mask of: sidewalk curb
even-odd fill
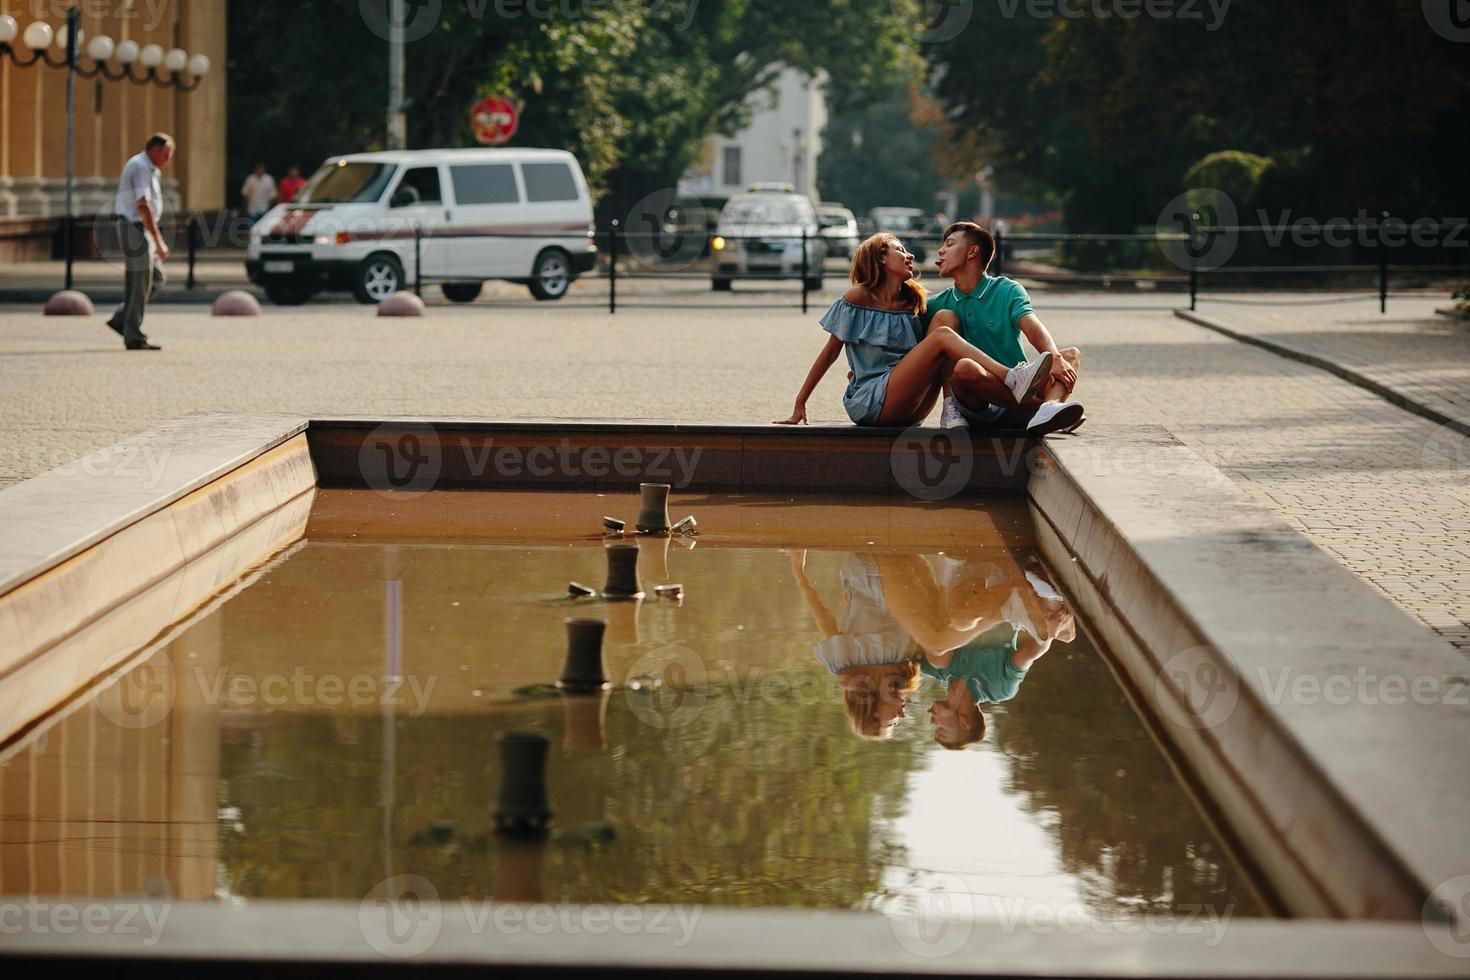
[[[1470,421],[1455,418],[1408,397],[1393,389],[1358,372],[1323,357],[1237,330],[1209,317],[1185,309],[1175,309],[1175,316],[1243,343],[1262,348],[1285,358],[1319,368],[1374,394],[1404,410],[1470,437]]]

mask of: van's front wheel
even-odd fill
[[[573,276],[570,256],[564,250],[552,248],[544,251],[537,256],[528,285],[531,292],[536,299],[541,301],[558,300],[564,297],[569,289]]]
[[[404,272],[401,264],[395,256],[384,253],[371,255],[360,264],[353,278],[353,289],[355,297],[361,303],[375,305],[401,289],[404,284]]]

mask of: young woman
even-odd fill
[[[1010,369],[964,340],[952,327],[935,322],[926,334],[919,319],[926,307],[926,291],[913,277],[914,258],[894,235],[880,232],[863,242],[854,254],[851,272],[852,288],[828,310],[819,322],[831,334],[812,366],[797,397],[792,415],[776,424],[797,424],[807,422],[806,401],[844,349],[852,372],[843,402],[854,424],[869,426],[910,426],[929,416],[946,383],[960,402],[978,409],[988,405],[1022,405],[1047,381],[1053,356],[1046,352],[1034,361]]]

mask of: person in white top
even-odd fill
[[[160,171],[172,161],[175,145],[171,136],[159,132],[150,137],[143,151],[129,159],[123,168],[114,205],[125,269],[124,299],[106,325],[122,336],[127,350],[160,350],[141,331],[147,304],[166,281],[162,266],[169,254],[160,229],[163,204]]]
[[[254,172],[245,179],[241,190],[246,212],[253,225],[279,201],[279,193],[275,179],[267,172],[265,163],[257,162],[254,168]]]

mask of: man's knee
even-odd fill
[[[959,329],[959,320],[957,314],[951,310],[942,310],[935,313],[931,321],[929,329],[931,333],[942,326],[958,333]]]
[[[1081,361],[1081,354],[1079,349],[1075,347],[1061,348],[1059,352],[1064,360],[1068,362],[1074,370],[1080,371]]]
[[[965,385],[972,384],[979,381],[986,376],[984,370],[978,362],[970,358],[964,358],[956,362],[951,377],[951,381]]]

